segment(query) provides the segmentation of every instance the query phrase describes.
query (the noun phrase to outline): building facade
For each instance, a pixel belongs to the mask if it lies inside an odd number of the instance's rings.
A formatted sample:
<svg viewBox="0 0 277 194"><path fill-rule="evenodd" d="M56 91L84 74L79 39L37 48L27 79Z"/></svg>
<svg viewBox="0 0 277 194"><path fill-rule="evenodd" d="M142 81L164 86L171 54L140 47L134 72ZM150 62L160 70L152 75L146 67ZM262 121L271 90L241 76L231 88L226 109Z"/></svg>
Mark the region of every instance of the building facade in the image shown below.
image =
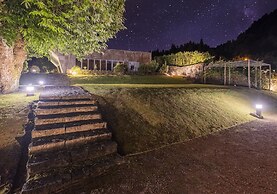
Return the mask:
<svg viewBox="0 0 277 194"><path fill-rule="evenodd" d="M119 50L111 49L107 49L100 53L93 53L89 55L82 60L81 61L77 60L75 56L71 55L63 55L59 53L51 53L51 60L59 69L63 73L67 73L72 67L77 66L81 67L83 69L99 71L113 71L114 67L119 63L123 63L128 65L128 70L131 72L136 72L141 64L146 64L152 61L152 56L150 52L133 51Z"/></svg>

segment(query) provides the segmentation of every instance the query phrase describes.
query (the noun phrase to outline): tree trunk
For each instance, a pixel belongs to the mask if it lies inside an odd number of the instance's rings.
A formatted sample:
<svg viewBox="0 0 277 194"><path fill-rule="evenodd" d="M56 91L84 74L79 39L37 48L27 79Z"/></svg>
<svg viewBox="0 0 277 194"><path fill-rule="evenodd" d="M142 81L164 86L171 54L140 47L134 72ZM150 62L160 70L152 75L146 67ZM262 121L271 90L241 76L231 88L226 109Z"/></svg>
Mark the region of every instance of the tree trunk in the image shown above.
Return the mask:
<svg viewBox="0 0 277 194"><path fill-rule="evenodd" d="M18 89L20 76L23 69L23 64L27 57L27 54L24 48L24 42L21 38L15 42L13 46L9 46L2 40L4 39L0 39L0 93L7 93L15 91Z"/></svg>

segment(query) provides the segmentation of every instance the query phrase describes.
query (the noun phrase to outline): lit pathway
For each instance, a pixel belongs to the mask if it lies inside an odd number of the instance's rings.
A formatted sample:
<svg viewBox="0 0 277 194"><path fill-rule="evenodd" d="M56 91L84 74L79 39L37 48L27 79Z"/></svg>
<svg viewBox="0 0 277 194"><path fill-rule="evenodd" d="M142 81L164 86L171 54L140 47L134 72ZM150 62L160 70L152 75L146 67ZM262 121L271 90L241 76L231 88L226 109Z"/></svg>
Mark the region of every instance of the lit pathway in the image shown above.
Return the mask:
<svg viewBox="0 0 277 194"><path fill-rule="evenodd" d="M130 157L130 163L120 166L110 175L99 178L95 181L86 182L82 187L79 186L74 189L83 190L87 193L128 193L260 193L277 193L277 117L275 114L275 118L254 121L250 123L241 125L219 133L200 138L184 143L172 146L137 156Z"/></svg>

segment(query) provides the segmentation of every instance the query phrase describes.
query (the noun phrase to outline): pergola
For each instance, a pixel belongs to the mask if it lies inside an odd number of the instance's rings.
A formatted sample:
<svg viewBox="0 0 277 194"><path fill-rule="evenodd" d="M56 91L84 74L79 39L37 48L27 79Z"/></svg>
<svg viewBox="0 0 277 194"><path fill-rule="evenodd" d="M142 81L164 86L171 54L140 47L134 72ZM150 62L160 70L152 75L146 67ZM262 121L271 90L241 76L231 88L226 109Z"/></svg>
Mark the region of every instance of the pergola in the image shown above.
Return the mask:
<svg viewBox="0 0 277 194"><path fill-rule="evenodd" d="M206 83L206 74L208 69L217 68L224 68L224 85L227 85L227 76L228 78L228 83L230 86L231 82L231 68L243 67L248 69L248 85L250 89L251 87L251 68L254 67L255 69L255 86L257 89L258 85L258 70L259 72L259 85L261 88L262 82L262 67L268 67L269 71L269 91L271 88L271 77L272 79L271 70L271 65L269 64L264 63L260 61L256 61L248 59L249 60L240 61L220 62L215 63L211 63L208 65L204 67L204 83Z"/></svg>

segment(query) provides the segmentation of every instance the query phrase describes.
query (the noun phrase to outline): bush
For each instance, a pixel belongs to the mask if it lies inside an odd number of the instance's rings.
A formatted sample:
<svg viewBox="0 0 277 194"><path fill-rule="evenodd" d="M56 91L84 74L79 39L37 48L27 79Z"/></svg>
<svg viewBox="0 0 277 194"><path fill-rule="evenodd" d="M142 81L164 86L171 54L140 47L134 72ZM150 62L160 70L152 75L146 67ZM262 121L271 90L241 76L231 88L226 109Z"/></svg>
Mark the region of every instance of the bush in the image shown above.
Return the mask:
<svg viewBox="0 0 277 194"><path fill-rule="evenodd" d="M157 73L157 72L159 69L159 64L155 61L151 61L150 63L146 64L141 64L139 67L138 72L141 74L152 74Z"/></svg>
<svg viewBox="0 0 277 194"><path fill-rule="evenodd" d="M158 57L155 59L159 61L159 63L166 63L167 65L184 66L200 63L204 63L214 58L207 52L201 52L195 51L193 52L179 52L175 54L166 55Z"/></svg>
<svg viewBox="0 0 277 194"><path fill-rule="evenodd" d="M122 75L127 73L128 71L128 65L123 63L117 63L115 67L114 68L114 72L118 74L122 74Z"/></svg>
<svg viewBox="0 0 277 194"><path fill-rule="evenodd" d="M79 66L75 66L71 68L70 73L70 74L75 75L83 75L83 71Z"/></svg>

